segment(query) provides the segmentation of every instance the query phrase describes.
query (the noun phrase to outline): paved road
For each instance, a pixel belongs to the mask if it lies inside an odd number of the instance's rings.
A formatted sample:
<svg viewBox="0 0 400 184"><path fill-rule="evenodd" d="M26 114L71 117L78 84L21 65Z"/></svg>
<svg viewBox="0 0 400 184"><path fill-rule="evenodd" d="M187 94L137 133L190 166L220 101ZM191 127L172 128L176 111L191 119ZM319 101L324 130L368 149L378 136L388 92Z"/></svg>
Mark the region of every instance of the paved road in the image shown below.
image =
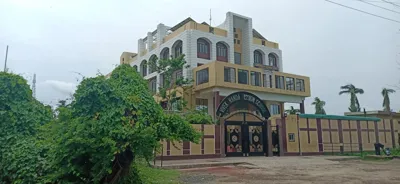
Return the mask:
<svg viewBox="0 0 400 184"><path fill-rule="evenodd" d="M327 184L338 183L345 184L349 183L382 184L396 184L400 183L400 160L384 161L363 161L355 159L351 157L323 156L315 156L313 157L305 156L303 157L250 157L228 158L212 160L202 160L189 161L193 164L199 163L222 162L231 162L235 161L242 162L247 162L247 164L240 164L233 166L223 166L200 168L182 169L182 174L181 179L182 183L201 184L215 184L220 183L224 184L231 183L236 184L259 183L280 183L287 184L291 183L302 184L310 183ZM167 162L170 164L182 164L186 161L177 161L175 162Z"/></svg>

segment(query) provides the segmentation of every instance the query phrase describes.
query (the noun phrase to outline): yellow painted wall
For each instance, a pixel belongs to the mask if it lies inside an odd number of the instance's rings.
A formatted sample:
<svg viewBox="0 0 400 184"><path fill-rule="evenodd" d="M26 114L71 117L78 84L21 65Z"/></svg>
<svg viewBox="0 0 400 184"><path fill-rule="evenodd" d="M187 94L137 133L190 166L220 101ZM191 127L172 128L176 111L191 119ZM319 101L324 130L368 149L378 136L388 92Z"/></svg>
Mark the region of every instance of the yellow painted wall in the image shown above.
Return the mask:
<svg viewBox="0 0 400 184"><path fill-rule="evenodd" d="M265 46L277 49L279 49L279 44L277 43L265 40L253 37L253 44L262 45L262 41L265 41Z"/></svg>
<svg viewBox="0 0 400 184"><path fill-rule="evenodd" d="M299 147L298 136L297 117L298 116L292 115L288 115L286 119L286 135L285 135L287 142L287 152L299 152ZM292 133L295 135L295 140L292 142L289 141L289 134Z"/></svg>
<svg viewBox="0 0 400 184"><path fill-rule="evenodd" d="M310 87L310 81L309 77L291 74L279 72L274 71L272 77L272 81L275 81L275 75L287 77L291 77L305 80L304 82L305 91L297 91L281 89L273 88L268 88L259 86L255 86L247 84L239 84L237 79L239 77L236 73L236 83L226 82L224 80L224 67L228 67L235 68L235 71L238 72L238 69L241 69L249 71L249 75L251 71L257 72L264 73L263 69L248 66L233 64L231 63L214 61L210 63L197 67L193 69L194 81L196 85L196 72L203 69L208 68L209 72L209 82L194 86L194 90L198 91L206 89L213 87L223 87L242 90L251 91L267 92L270 93L291 95L307 97L311 96Z"/></svg>

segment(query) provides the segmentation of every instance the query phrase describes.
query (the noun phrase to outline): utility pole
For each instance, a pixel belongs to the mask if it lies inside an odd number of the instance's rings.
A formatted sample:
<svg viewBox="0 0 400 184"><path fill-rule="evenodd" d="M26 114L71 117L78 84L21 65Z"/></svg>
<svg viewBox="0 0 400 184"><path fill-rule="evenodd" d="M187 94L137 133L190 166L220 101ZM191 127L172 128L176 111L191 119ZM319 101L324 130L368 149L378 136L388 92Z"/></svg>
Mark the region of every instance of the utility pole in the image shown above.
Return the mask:
<svg viewBox="0 0 400 184"><path fill-rule="evenodd" d="M4 72L7 72L7 62L8 54L8 50L9 46L7 44L6 50L5 61L4 68Z"/></svg>
<svg viewBox="0 0 400 184"><path fill-rule="evenodd" d="M33 79L32 90L33 98L36 98L36 74L34 74Z"/></svg>

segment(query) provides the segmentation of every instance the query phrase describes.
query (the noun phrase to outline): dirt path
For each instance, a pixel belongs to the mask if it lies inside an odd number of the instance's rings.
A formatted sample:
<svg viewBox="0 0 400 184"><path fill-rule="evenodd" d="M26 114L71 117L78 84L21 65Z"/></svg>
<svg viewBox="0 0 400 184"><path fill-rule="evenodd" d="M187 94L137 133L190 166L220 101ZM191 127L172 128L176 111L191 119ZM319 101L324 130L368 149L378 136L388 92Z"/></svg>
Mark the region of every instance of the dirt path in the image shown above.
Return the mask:
<svg viewBox="0 0 400 184"><path fill-rule="evenodd" d="M382 161L339 160L329 159L319 157L284 157L276 160L265 159L251 160L249 165L243 165L207 168L195 169L186 169L182 170L181 182L195 184L218 184L231 183L236 184L259 183L306 184L310 183L327 184L337 183L344 184L356 183L369 184L396 184L400 183L400 160Z"/></svg>

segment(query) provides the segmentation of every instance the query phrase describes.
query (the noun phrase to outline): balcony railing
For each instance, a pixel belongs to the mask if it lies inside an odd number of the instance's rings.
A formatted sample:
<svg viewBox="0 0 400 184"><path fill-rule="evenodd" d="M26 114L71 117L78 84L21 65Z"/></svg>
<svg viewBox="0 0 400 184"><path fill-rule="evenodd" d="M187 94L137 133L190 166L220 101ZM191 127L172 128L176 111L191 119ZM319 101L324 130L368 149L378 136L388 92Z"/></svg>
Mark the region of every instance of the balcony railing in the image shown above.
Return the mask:
<svg viewBox="0 0 400 184"><path fill-rule="evenodd" d="M264 69L260 68L235 64L223 62L216 61L197 67L193 69L194 83L194 90L197 91L214 87L222 87L250 91L254 91L271 93L291 95L309 97L310 95L310 81L309 77L297 75L275 71L264 73Z"/></svg>

